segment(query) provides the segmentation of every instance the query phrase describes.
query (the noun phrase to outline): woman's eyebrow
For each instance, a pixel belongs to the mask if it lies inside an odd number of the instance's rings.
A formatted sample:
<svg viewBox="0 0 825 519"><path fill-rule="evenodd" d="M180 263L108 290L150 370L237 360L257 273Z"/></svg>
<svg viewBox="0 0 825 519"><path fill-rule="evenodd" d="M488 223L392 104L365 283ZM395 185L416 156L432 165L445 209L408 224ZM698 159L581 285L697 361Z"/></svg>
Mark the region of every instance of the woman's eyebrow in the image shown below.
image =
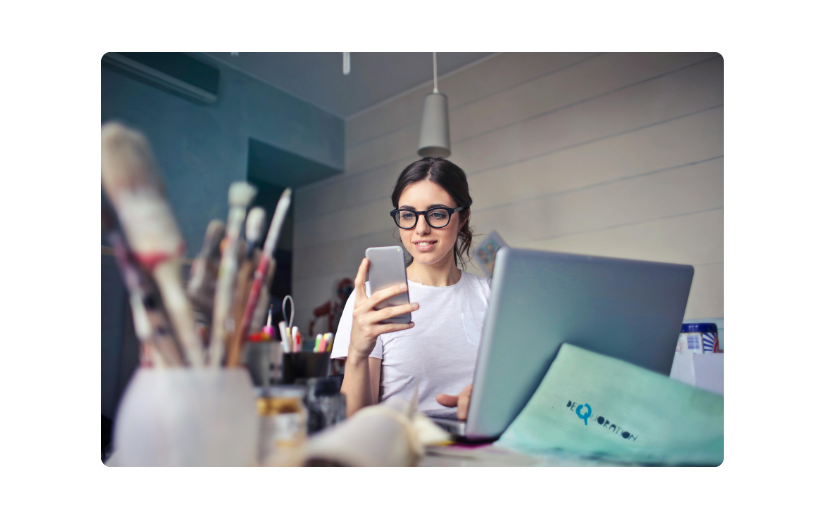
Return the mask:
<svg viewBox="0 0 825 519"><path fill-rule="evenodd" d="M432 204L427 207L427 210L437 208L448 208L448 206L444 204ZM403 205L405 206L400 206L399 209L409 210L413 211L417 210L413 207L408 205Z"/></svg>

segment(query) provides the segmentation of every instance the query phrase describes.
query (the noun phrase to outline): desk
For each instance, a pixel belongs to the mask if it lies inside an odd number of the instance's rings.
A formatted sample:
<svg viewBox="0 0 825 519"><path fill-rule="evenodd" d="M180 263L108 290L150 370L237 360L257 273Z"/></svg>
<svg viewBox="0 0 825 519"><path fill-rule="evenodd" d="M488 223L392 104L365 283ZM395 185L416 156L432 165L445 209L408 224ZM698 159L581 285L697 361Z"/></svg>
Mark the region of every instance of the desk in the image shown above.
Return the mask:
<svg viewBox="0 0 825 519"><path fill-rule="evenodd" d="M534 457L491 444L471 448L457 448L452 446L436 447L428 447L426 454L419 463L418 467L575 467L608 466L628 466L623 464L610 463L605 461L569 456L545 457ZM113 453L105 464L110 467L119 467L118 457Z"/></svg>
<svg viewBox="0 0 825 519"><path fill-rule="evenodd" d="M423 467L562 467L605 466L627 466L629 465L569 455L562 455L543 457L537 457L518 452L493 444L487 444L482 446L474 447L450 446L428 447L426 456L422 459L418 466Z"/></svg>

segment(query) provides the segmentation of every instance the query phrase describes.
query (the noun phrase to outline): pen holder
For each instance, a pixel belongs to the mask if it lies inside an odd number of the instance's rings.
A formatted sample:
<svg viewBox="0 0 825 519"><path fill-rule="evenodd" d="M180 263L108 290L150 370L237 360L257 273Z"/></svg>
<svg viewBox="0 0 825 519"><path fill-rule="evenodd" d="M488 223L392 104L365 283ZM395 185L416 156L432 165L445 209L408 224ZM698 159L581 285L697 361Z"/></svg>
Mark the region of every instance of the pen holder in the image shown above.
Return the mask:
<svg viewBox="0 0 825 519"><path fill-rule="evenodd" d="M329 364L330 352L317 353L309 351L301 351L303 352L287 353L283 353L283 375L282 380L284 384L292 384L298 379L305 379L321 377L326 377L329 369Z"/></svg>
<svg viewBox="0 0 825 519"><path fill-rule="evenodd" d="M243 351L243 363L247 367L253 383L257 387L265 386L264 382L266 378L267 366L267 362L269 362L269 385L278 384L282 380L283 360L283 353L280 341L266 341L264 342L247 342Z"/></svg>
<svg viewBox="0 0 825 519"><path fill-rule="evenodd" d="M255 393L247 369L142 369L137 371L131 380L120 404L114 426L114 447L119 466L250 466L256 463L258 428Z"/></svg>

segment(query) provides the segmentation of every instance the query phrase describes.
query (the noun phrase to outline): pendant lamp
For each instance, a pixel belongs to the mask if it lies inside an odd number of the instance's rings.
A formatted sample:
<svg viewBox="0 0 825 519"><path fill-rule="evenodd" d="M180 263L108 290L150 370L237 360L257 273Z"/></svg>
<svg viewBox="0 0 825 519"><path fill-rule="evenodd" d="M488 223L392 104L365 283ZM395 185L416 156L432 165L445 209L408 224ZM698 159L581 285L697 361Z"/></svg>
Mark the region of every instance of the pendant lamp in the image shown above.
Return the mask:
<svg viewBox="0 0 825 519"><path fill-rule="evenodd" d="M439 157L446 158L451 154L450 146L448 112L447 96L438 92L437 83L437 74L436 53L433 53L434 79L434 91L425 97L424 111L418 149L418 155L422 157Z"/></svg>

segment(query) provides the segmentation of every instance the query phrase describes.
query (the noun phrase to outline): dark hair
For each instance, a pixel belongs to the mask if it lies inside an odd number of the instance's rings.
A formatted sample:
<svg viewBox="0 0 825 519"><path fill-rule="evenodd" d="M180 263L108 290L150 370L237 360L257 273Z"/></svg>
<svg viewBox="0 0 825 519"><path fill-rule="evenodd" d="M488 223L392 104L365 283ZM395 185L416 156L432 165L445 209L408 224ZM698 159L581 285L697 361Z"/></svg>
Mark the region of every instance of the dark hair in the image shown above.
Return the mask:
<svg viewBox="0 0 825 519"><path fill-rule="evenodd" d="M444 189L463 210L456 214L464 220L466 212L472 204L472 199L469 193L469 188L466 175L462 169L448 160L441 158L426 157L411 164L404 169L398 178L391 197L394 208L398 208L399 199L404 189L410 185L423 180L429 180ZM456 265L460 263L463 269L469 259L468 252L472 242L473 233L469 225L469 217L466 217L458 232L456 243L454 247L454 257Z"/></svg>

